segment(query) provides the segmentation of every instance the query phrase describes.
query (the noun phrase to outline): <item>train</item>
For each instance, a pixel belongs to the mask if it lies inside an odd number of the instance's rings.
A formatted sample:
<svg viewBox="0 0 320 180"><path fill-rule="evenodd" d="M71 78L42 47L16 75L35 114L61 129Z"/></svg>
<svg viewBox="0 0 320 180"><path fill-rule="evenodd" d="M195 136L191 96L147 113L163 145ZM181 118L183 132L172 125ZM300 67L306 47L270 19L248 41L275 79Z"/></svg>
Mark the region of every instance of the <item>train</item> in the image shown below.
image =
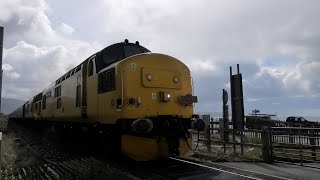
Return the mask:
<svg viewBox="0 0 320 180"><path fill-rule="evenodd" d="M115 146L119 146L119 151L137 161L144 161L161 159L173 156L184 157L192 155L192 139L190 129L201 131L205 129L205 122L193 113L194 106L199 100L193 93L193 87L190 69L181 61L171 56L165 54L155 53L140 45L138 41L132 43L127 40L113 44L90 56L77 66L67 72L46 88L10 114L8 118L30 123L45 123L53 126L67 128L79 128L93 129L98 132L107 134L114 141L104 140Z"/></svg>

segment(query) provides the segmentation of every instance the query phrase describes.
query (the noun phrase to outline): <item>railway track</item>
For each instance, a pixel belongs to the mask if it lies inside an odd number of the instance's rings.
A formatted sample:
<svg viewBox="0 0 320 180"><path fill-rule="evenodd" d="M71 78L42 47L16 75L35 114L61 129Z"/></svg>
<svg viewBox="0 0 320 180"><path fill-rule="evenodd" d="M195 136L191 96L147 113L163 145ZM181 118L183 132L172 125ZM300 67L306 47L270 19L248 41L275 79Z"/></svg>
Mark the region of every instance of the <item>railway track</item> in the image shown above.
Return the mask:
<svg viewBox="0 0 320 180"><path fill-rule="evenodd" d="M83 150L73 151L78 148L71 149L67 148L63 150L56 147L60 144L51 143L45 140L37 134L25 132L22 129L21 132L16 132L17 136L22 138L16 138L17 143L25 146L43 162L35 165L12 169L6 169L1 173L5 175L3 179L50 179L54 180L67 179L148 179L157 179L161 180L174 179L202 179L200 180L212 179L282 179L276 177L238 170L222 167L217 165L213 166L205 162L201 162L188 159L181 159L172 157L168 160L144 162L137 162L129 159L123 156L118 156L110 155L106 157L102 154L96 153L83 153ZM90 151L94 151L92 147Z"/></svg>
<svg viewBox="0 0 320 180"><path fill-rule="evenodd" d="M32 163L28 165L24 166L7 168L1 171L2 179L6 180L23 179L31 180L44 179L58 180L71 179L136 179L135 177L119 169L113 167L106 162L98 160L98 158L91 156L94 153L83 153L88 149L80 149L77 151L68 148L77 144L70 144L66 147L58 143L52 142L41 134L29 130L16 124L11 127L11 131L15 133L16 138L13 139L13 141L19 149L16 150L21 151L21 149L29 152L27 156L32 156L37 159L36 163ZM23 159L24 161L28 161L28 159Z"/></svg>
<svg viewBox="0 0 320 180"><path fill-rule="evenodd" d="M31 166L13 170L14 169L7 170L6 168L5 172L6 176L4 180L24 179L28 180L45 179L57 180L72 179L116 179L114 178L123 179L131 179L121 171L113 168L106 164L91 157L87 158L75 159L58 163L53 163L35 166Z"/></svg>

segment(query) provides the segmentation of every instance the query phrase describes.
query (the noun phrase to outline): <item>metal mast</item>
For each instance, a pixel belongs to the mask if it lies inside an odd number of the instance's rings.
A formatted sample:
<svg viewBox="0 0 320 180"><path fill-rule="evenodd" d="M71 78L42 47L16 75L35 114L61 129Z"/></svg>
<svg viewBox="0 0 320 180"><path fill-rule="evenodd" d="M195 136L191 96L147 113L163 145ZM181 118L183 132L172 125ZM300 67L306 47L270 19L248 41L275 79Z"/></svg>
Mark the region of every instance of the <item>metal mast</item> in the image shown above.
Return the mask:
<svg viewBox="0 0 320 180"><path fill-rule="evenodd" d="M1 112L2 92L2 78L3 72L2 67L2 63L3 47L3 42L4 28L2 27L0 27L0 71L1 69L0 74L0 112Z"/></svg>

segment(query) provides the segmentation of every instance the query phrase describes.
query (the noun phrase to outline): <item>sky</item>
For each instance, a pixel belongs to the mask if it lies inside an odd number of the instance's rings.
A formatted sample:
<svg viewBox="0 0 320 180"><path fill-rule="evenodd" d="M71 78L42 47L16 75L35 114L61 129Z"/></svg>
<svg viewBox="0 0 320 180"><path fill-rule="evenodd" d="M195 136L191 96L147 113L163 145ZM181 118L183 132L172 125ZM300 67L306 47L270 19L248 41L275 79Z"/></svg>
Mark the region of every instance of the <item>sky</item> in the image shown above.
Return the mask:
<svg viewBox="0 0 320 180"><path fill-rule="evenodd" d="M60 0L2 0L0 4L0 25L5 28L3 63L2 67L4 71L2 97L27 100L42 90L66 72L80 63L92 54L114 43L121 42L127 39L132 42L138 41L144 46L153 52L167 54L180 60L190 67L194 83L194 92L198 97L199 102L196 106L196 112L222 112L222 89L229 89L229 67L233 66L235 74L236 64L240 64L240 71L243 77L245 112L250 114L253 109L259 109L261 113L275 113L279 116L297 115L306 116L320 116L320 20L320 1L316 0L258 0L229 0L225 1L207 0L192 1L182 0L139 0L135 1L127 0L95 0L91 1L71 0L66 1Z"/></svg>

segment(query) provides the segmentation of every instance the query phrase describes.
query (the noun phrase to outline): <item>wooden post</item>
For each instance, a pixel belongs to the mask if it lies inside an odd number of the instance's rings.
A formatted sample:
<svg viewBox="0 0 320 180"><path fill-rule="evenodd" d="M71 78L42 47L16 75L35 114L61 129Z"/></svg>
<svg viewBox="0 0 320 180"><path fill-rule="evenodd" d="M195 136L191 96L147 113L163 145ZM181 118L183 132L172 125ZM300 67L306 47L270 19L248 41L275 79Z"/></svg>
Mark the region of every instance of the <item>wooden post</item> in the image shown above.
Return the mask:
<svg viewBox="0 0 320 180"><path fill-rule="evenodd" d="M2 132L0 132L0 179L2 179L1 168L1 156L2 158L1 154L2 142Z"/></svg>
<svg viewBox="0 0 320 180"><path fill-rule="evenodd" d="M236 139L235 141L236 137L235 139L235 133L236 133L234 128L234 126L232 130L233 134L233 153L236 154L236 143L235 145Z"/></svg>
<svg viewBox="0 0 320 180"><path fill-rule="evenodd" d="M272 140L271 129L267 128L268 127L264 127L263 126L261 135L262 145L262 155L264 162L268 163L272 163L273 162L272 151Z"/></svg>
<svg viewBox="0 0 320 180"><path fill-rule="evenodd" d="M243 138L244 134L243 136L244 132L242 131L245 129L241 129L240 131L241 141L241 154L243 157L244 153L244 149L243 142L244 144Z"/></svg>

